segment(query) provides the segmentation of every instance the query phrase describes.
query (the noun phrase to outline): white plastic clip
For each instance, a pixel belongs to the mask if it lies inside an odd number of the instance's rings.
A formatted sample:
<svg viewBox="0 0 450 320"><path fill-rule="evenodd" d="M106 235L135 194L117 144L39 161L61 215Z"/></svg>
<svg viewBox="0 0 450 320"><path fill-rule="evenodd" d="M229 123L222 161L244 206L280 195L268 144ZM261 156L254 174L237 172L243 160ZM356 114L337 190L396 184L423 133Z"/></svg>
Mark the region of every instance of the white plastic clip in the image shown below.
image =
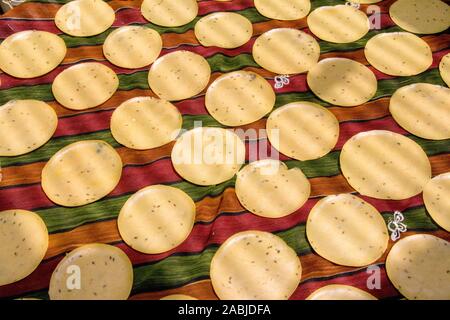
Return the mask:
<svg viewBox="0 0 450 320"><path fill-rule="evenodd" d="M277 89L283 88L284 86L290 84L289 75L279 75L274 77L275 85L274 83L274 88Z"/></svg>
<svg viewBox="0 0 450 320"><path fill-rule="evenodd" d="M394 214L394 218L389 218L387 228L388 226L388 229L391 233L391 238L394 242L400 238L401 234L402 233L407 231L407 225L401 222L405 220L403 214L399 211L395 211Z"/></svg>

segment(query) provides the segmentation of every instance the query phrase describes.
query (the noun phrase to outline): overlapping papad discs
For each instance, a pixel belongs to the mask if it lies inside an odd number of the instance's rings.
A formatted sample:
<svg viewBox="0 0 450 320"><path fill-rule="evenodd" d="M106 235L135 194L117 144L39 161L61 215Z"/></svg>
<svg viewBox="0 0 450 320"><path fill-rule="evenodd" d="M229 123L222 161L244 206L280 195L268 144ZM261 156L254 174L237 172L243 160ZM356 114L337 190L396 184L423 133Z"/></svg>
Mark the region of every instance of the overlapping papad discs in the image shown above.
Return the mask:
<svg viewBox="0 0 450 320"><path fill-rule="evenodd" d="M429 0L425 1L421 0L398 0L391 5L389 11L390 16L394 22L404 30L420 34L429 34L438 33L447 29L450 25L450 6L439 0Z"/></svg>
<svg viewBox="0 0 450 320"><path fill-rule="evenodd" d="M449 242L435 236L426 234L417 234L400 239L392 248L389 253L386 260L386 268L387 274L391 282L407 299L422 300L450 300L450 244Z"/></svg>
<svg viewBox="0 0 450 320"><path fill-rule="evenodd" d="M133 270L131 262L127 255L120 249L114 246L104 244L96 243L94 244L89 244L79 247L72 251L63 258L57 266L52 275L49 287L49 296L51 300L126 300L129 296L133 283Z"/></svg>
<svg viewBox="0 0 450 320"><path fill-rule="evenodd" d="M182 123L182 118L181 114L175 106L168 101L150 97L135 97L124 102L117 108L114 111L111 118L111 132L113 136L118 142L127 147L133 149L142 150L154 148L164 145L176 139L181 129Z"/></svg>
<svg viewBox="0 0 450 320"><path fill-rule="evenodd" d="M335 146L338 140L339 132L339 122L333 114L325 108L317 104L309 102L293 102L278 108L270 114L266 124L267 134L272 146L283 154L295 159L305 161L319 158L330 152Z"/></svg>
<svg viewBox="0 0 450 320"><path fill-rule="evenodd" d="M275 93L269 82L259 75L253 72L245 71L237 71L220 75L208 88L205 97L205 104L208 111L212 117L222 124L228 126L236 126L248 124L256 121L262 118L272 110L274 106L276 98Z"/></svg>
<svg viewBox="0 0 450 320"><path fill-rule="evenodd" d="M338 5L334 6L323 6L316 9L308 16L308 25L312 33L322 40L337 43L350 43L358 40L368 33L370 26L369 20L366 14L362 11L348 5Z"/></svg>
<svg viewBox="0 0 450 320"><path fill-rule="evenodd" d="M343 175L351 186L361 194L379 199L386 199L399 200L406 199L421 193L425 185L431 178L431 165L425 152L418 144L409 138L393 132L384 130L373 130L356 134L345 143L340 154L340 165Z"/></svg>
<svg viewBox="0 0 450 320"><path fill-rule="evenodd" d="M80 206L96 201L105 196L113 190L118 183L120 179L122 171L122 162L118 153L107 143L101 140L87 140L77 142L70 144L56 152L45 165L42 172L42 187L47 196L54 202L60 205L70 207Z"/></svg>
<svg viewBox="0 0 450 320"><path fill-rule="evenodd" d="M341 194L328 196L320 200L312 209L308 217L306 228L306 235L314 251L326 259L334 263L341 265L357 267L368 265L378 260L386 250L389 239L388 231L384 220L378 210L361 198L348 194Z"/></svg>
<svg viewBox="0 0 450 320"><path fill-rule="evenodd" d="M79 63L61 72L55 79L52 85L52 91L55 98L60 104L67 108L75 110L82 110L92 108L102 104L112 97L119 85L119 81L117 76L113 70L103 64L95 62Z"/></svg>
<svg viewBox="0 0 450 320"><path fill-rule="evenodd" d="M409 76L416 75L425 71L432 65L433 60L432 51L429 45L419 37L413 34L405 32L393 32L389 33L383 33L376 35L369 40L366 44L364 52L367 60L373 67L386 74L396 76Z"/></svg>
<svg viewBox="0 0 450 320"><path fill-rule="evenodd" d="M254 231L245 231L234 234L223 243L213 257L211 263L210 276L215 293L223 300L287 300L298 287L303 269L295 251L285 243L283 239L268 232Z"/></svg>
<svg viewBox="0 0 450 320"><path fill-rule="evenodd" d="M35 100L12 100L0 107L0 156L18 156L32 151L42 146L51 138L55 131L58 123L58 119L55 110L44 102Z"/></svg>
<svg viewBox="0 0 450 320"><path fill-rule="evenodd" d="M0 286L10 284L25 278L35 270L44 258L48 247L48 232L44 221L36 214L32 212L24 210L8 210L0 212Z"/></svg>
<svg viewBox="0 0 450 320"><path fill-rule="evenodd" d="M437 176L430 180L426 185L423 192L423 197L424 201L427 211L436 223L444 229L450 232L450 173L448 172Z"/></svg>
<svg viewBox="0 0 450 320"><path fill-rule="evenodd" d="M195 25L195 36L202 45L206 47L214 46L222 48L236 48L243 45L249 41L253 33L253 29L251 21L239 14L232 12L215 12L201 18Z"/></svg>
<svg viewBox="0 0 450 320"><path fill-rule="evenodd" d="M416 83L398 89L393 95L390 100L389 110L396 122L406 130L417 136L427 139L438 140L450 139L450 89L442 86L425 83Z"/></svg>
<svg viewBox="0 0 450 320"><path fill-rule="evenodd" d="M355 287L346 285L327 285L316 290L305 299L307 300L377 300L377 298L365 291Z"/></svg>
<svg viewBox="0 0 450 320"><path fill-rule="evenodd" d="M148 76L149 85L153 92L161 98L170 101L175 101L190 98L200 93L208 84L210 78L211 70L209 65L206 59L199 55L189 51L179 50L167 54L161 57L154 62L151 67Z"/></svg>
<svg viewBox="0 0 450 320"><path fill-rule="evenodd" d="M115 17L115 12L105 1L99 0L75 0L67 3L58 10L55 16L55 24L61 31L67 34L78 37L87 37L99 34L107 30L114 23Z"/></svg>
<svg viewBox="0 0 450 320"><path fill-rule="evenodd" d="M182 177L190 182L199 185L213 185L221 183L230 179L237 173L244 162L246 152L244 143L239 136L232 131L220 128L199 127L188 131L178 138L172 150L171 159L176 172Z"/></svg>
<svg viewBox="0 0 450 320"><path fill-rule="evenodd" d="M145 19L157 25L168 27L175 27L184 25L192 21L196 18L198 11L198 7L197 0L143 0L141 7L141 12Z"/></svg>
<svg viewBox="0 0 450 320"><path fill-rule="evenodd" d="M32 78L44 75L56 68L63 60L66 54L67 49L64 40L51 32L30 30L15 33L6 38L0 45L0 69L10 75L19 78Z"/></svg>
<svg viewBox="0 0 450 320"><path fill-rule="evenodd" d="M289 169L282 161L268 159L253 162L246 166L238 172L235 187L236 194L240 202L246 209L259 216L271 218L276 218L283 217L292 213L301 208L308 199L310 192L310 183L303 173L299 168L295 168Z"/></svg>
<svg viewBox="0 0 450 320"><path fill-rule="evenodd" d="M297 29L289 28L277 28L264 33L257 38L253 46L252 52L254 60L265 69L278 74L293 74L302 73L308 71L318 62L320 54L320 47L316 40L310 35Z"/></svg>
<svg viewBox="0 0 450 320"><path fill-rule="evenodd" d="M160 300L198 300L198 299L188 295L180 294L173 294L161 298Z"/></svg>
<svg viewBox="0 0 450 320"><path fill-rule="evenodd" d="M158 32L147 27L130 25L132 26L124 26L117 29L110 33L103 44L103 52L106 58L112 63L120 67L134 69L144 67L154 62L159 55L162 49L162 39Z"/></svg>
<svg viewBox="0 0 450 320"><path fill-rule="evenodd" d="M375 94L377 90L377 80L373 72L363 64L346 58L327 58L322 60L311 69L307 75L307 82L311 90L321 99L332 104L345 107L355 106L360 105L370 100Z"/></svg>
<svg viewBox="0 0 450 320"><path fill-rule="evenodd" d="M124 241L130 246L137 251L149 254L155 254L165 252L170 250L181 244L189 235L193 227L195 219L196 209L195 203L186 193L179 189L170 186L160 185L153 185L140 190L130 197L121 209L118 219L118 226L120 234Z"/></svg>
<svg viewBox="0 0 450 320"><path fill-rule="evenodd" d="M284 20L295 20L300 19L308 15L311 8L310 0L255 0L254 4L258 12L262 15L271 19Z"/></svg>
<svg viewBox="0 0 450 320"><path fill-rule="evenodd" d="M442 58L440 63L439 66L440 74L445 83L450 87L450 53L449 53Z"/></svg>

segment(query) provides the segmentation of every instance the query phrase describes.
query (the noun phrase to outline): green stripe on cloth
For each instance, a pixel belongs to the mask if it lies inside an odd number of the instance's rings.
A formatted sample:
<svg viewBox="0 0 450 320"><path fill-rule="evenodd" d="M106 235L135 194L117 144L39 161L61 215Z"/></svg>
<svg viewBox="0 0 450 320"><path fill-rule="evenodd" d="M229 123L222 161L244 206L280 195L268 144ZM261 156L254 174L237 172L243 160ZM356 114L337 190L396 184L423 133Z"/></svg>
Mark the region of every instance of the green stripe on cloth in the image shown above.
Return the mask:
<svg viewBox="0 0 450 320"><path fill-rule="evenodd" d="M414 83L425 82L438 85L445 85L437 69L431 69L419 75L378 81L378 90L372 100L391 95L400 87ZM52 93L50 84L42 84L33 86L23 86L2 90L0 96L0 105L14 99L35 99L45 101L54 101L54 97ZM239 70L245 67L253 67L257 66L250 54L243 54L233 57L228 57L221 54L217 54L207 59L213 72L219 71L224 72ZM119 90L145 89L149 89L147 77L149 72L141 71L128 75L124 74L118 75L119 79ZM304 100L320 103L325 106L330 105L322 101L315 97L313 93L307 92L286 93L277 95L276 105L277 107L293 101Z"/></svg>

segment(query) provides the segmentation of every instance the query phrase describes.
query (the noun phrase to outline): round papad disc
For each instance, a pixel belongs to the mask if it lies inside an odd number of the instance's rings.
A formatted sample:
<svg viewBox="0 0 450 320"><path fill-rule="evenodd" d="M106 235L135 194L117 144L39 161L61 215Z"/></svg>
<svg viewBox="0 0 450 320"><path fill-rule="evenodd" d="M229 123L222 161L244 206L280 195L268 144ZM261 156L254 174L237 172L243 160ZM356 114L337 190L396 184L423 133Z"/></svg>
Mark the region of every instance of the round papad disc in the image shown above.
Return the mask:
<svg viewBox="0 0 450 320"><path fill-rule="evenodd" d="M58 120L56 113L53 108L43 102L35 100L12 100L0 107L0 156L16 156L28 153L44 145L52 136L57 128Z"/></svg>
<svg viewBox="0 0 450 320"><path fill-rule="evenodd" d="M88 62L75 65L61 72L55 79L52 85L52 91L55 98L60 104L67 108L75 110L82 110L92 108L102 104L112 97L119 85L119 79L113 70L103 64L95 62Z"/></svg>
<svg viewBox="0 0 450 320"><path fill-rule="evenodd" d="M328 285L318 289L306 298L306 300L377 300L377 298L367 292L355 287L346 285Z"/></svg>
<svg viewBox="0 0 450 320"><path fill-rule="evenodd" d="M161 57L154 62L151 67L148 76L149 85L153 92L161 98L170 101L176 101L190 98L200 93L208 84L210 78L211 70L207 60L201 56L195 53L189 51L179 50L167 54Z"/></svg>
<svg viewBox="0 0 450 320"><path fill-rule="evenodd" d="M282 161L266 159L253 162L246 166L238 172L235 187L236 194L241 204L249 211L259 216L271 218L279 218L290 214L301 208L308 199L310 192L310 183L303 173L299 168L293 168L289 170Z"/></svg>
<svg viewBox="0 0 450 320"><path fill-rule="evenodd" d="M279 237L268 232L254 231L245 231L233 235L222 244L215 254L211 262L210 276L214 290L221 300L287 300L297 288L301 279L302 267L296 252Z"/></svg>
<svg viewBox="0 0 450 320"><path fill-rule="evenodd" d="M450 232L450 173L446 173L437 176L430 180L426 185L423 192L423 197L424 201L427 211L436 223L444 229Z"/></svg>
<svg viewBox="0 0 450 320"><path fill-rule="evenodd" d="M67 3L58 10L55 16L55 24L61 31L72 36L81 37L90 37L102 33L113 25L115 18L115 12L107 3L101 0L75 0Z"/></svg>
<svg viewBox="0 0 450 320"><path fill-rule="evenodd" d="M272 146L282 153L292 158L303 161L315 159L319 158L329 153L335 146L338 140L339 132L339 123L335 116L325 108L317 104L309 102L294 102L278 108L270 114L266 124L267 134Z"/></svg>
<svg viewBox="0 0 450 320"><path fill-rule="evenodd" d="M387 257L386 262L386 269L388 277L392 283L407 299L414 300L450 300L450 243L442 239L432 235L422 234L416 234L399 240L392 248Z"/></svg>
<svg viewBox="0 0 450 320"><path fill-rule="evenodd" d="M36 214L32 212L24 210L7 210L0 212L0 285L1 286L16 282L25 278L35 270L44 258L48 247L48 232L44 221Z"/></svg>
<svg viewBox="0 0 450 320"><path fill-rule="evenodd" d="M337 43L349 43L359 40L369 32L370 26L369 19L365 13L355 8L348 5L337 5L335 6L323 6L316 9L308 16L307 22L311 32L319 38L326 41Z"/></svg>
<svg viewBox="0 0 450 320"><path fill-rule="evenodd" d="M60 262L53 273L50 281L49 292L49 296L51 300L126 300L129 296L133 283L133 269L130 260L122 250L116 247L105 244L89 244L77 248L65 256Z"/></svg>
<svg viewBox="0 0 450 320"><path fill-rule="evenodd" d="M442 78L447 85L448 86L450 86L450 53L449 53L442 58L439 66L440 74Z"/></svg>
<svg viewBox="0 0 450 320"><path fill-rule="evenodd" d="M118 153L106 142L99 140L87 140L73 143L56 152L45 165L42 172L42 187L47 196L54 202L63 206L72 207L84 205L98 200L102 198L112 191L118 183L120 179L122 171L122 162Z"/></svg>
<svg viewBox="0 0 450 320"><path fill-rule="evenodd" d="M398 89L393 95L390 100L389 110L396 122L406 130L417 136L427 139L438 140L450 139L450 89L442 86L425 83L416 83Z"/></svg>
<svg viewBox="0 0 450 320"><path fill-rule="evenodd" d="M284 20L295 20L300 19L308 15L311 8L310 0L255 0L254 4L258 12L262 15L266 17L271 19Z"/></svg>
<svg viewBox="0 0 450 320"><path fill-rule="evenodd" d="M123 239L129 246L138 251L148 254L155 254L168 251L180 245L189 235L193 227L195 219L196 209L195 203L186 193L179 189L173 187L161 185L153 185L140 190L129 198L122 208L118 218L118 226L120 234Z"/></svg>
<svg viewBox="0 0 450 320"><path fill-rule="evenodd" d="M370 100L375 94L377 90L377 80L373 72L361 63L349 59L341 58L326 58L314 66L307 74L307 83L311 90L321 99L332 104L345 107L355 106L360 105Z"/></svg>
<svg viewBox="0 0 450 320"><path fill-rule="evenodd" d="M358 267L365 266L375 262L381 257L387 248L389 237L387 228L384 220L380 213L371 205L360 198L349 194L342 194L328 196L322 199L314 206L309 215L306 226L306 235L312 247L319 255L332 262L340 265Z"/></svg>
<svg viewBox="0 0 450 320"><path fill-rule="evenodd" d="M249 41L252 35L253 31L252 23L245 17L239 14L231 12L216 12L201 18L195 25L195 35L198 40L203 46L208 47L213 46L221 48L226 48L228 49L240 47Z"/></svg>
<svg viewBox="0 0 450 320"><path fill-rule="evenodd" d="M450 25L450 6L439 0L429 0L425 1L421 0L398 0L391 5L389 11L390 16L394 22L404 30L420 34L429 34L438 33L447 29Z"/></svg>
<svg viewBox="0 0 450 320"><path fill-rule="evenodd" d="M425 185L431 178L431 165L425 152L416 142L402 135L390 131L380 130L371 130L373 131L362 132L352 137L344 144L340 156L340 165L343 175L351 186L361 194L379 199L385 199L400 200L409 198L421 193Z"/></svg>
<svg viewBox="0 0 450 320"><path fill-rule="evenodd" d="M245 146L241 138L231 131L220 128L199 127L188 131L178 138L172 150L171 157L173 165L179 175L190 182L199 185L215 185L226 181L232 178L239 170L245 160Z"/></svg>
<svg viewBox="0 0 450 320"><path fill-rule="evenodd" d="M257 38L254 44L252 53L255 61L265 69L278 74L293 74L302 73L308 71L318 62L320 54L320 47L316 40L308 34L299 30L291 28L277 28L266 32Z"/></svg>
<svg viewBox="0 0 450 320"><path fill-rule="evenodd" d="M141 7L141 12L145 19L157 25L168 27L175 27L184 25L192 21L196 18L198 11L198 5L196 0L143 0Z"/></svg>
<svg viewBox="0 0 450 320"><path fill-rule="evenodd" d="M182 116L176 107L167 101L151 97L136 97L123 102L119 107L114 110L111 119L111 132L114 138L120 143L131 149L144 150L159 147L168 143L176 138L181 130L182 122Z"/></svg>
<svg viewBox="0 0 450 320"><path fill-rule="evenodd" d="M52 33L41 31L23 31L15 33L6 38L0 45L0 69L10 75L19 78L32 78L41 76L48 73L57 67L63 60L66 54L67 49L64 40Z"/></svg>
<svg viewBox="0 0 450 320"><path fill-rule="evenodd" d="M205 104L207 109L211 116L223 125L232 126L237 126L251 123L261 119L272 110L275 103L276 96L270 84L262 77L254 72L242 71L227 73L219 77L211 84L207 90L205 98Z"/></svg>
<svg viewBox="0 0 450 320"><path fill-rule="evenodd" d="M123 26L110 33L103 44L103 52L106 58L113 64L123 68L135 69L144 67L154 62L159 55L162 49L162 39L158 32L149 28L141 26Z"/></svg>
<svg viewBox="0 0 450 320"><path fill-rule="evenodd" d="M386 74L396 76L411 76L416 75L425 71L430 67L433 61L432 51L429 45L423 40L417 36L406 32L393 32L391 33L381 33L371 38L366 44L364 52L367 60L373 67Z"/></svg>

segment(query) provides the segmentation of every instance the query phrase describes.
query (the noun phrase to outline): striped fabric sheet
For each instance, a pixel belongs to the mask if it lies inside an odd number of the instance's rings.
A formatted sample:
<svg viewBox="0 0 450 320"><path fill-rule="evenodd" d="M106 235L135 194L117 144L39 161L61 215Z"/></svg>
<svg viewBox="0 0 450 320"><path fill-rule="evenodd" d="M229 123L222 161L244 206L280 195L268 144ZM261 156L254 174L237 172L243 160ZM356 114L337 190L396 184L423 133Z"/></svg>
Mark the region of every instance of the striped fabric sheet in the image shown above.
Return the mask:
<svg viewBox="0 0 450 320"><path fill-rule="evenodd" d="M388 112L389 98L397 88L411 83L422 82L444 85L437 68L441 57L450 52L450 33L444 33L422 37L433 49L434 62L429 70L417 76L402 78L391 77L372 69L379 80L377 93L371 101L358 107L346 108L331 106L315 97L307 87L305 75L291 76L289 85L277 91L276 107L298 100L317 102L329 108L339 120L341 133L337 147L322 159L302 162L282 157L288 166L301 168L309 179L312 187L311 197L301 209L286 217L274 220L258 217L248 212L239 204L234 191L234 179L216 186L200 187L184 181L174 170L170 161L170 154L173 143L153 150L143 151L131 150L121 146L113 139L109 130L109 119L114 109L122 102L132 97L142 95L154 96L147 83L147 68L139 70L127 70L113 66L103 57L101 45L107 35L116 27L132 24L148 25L161 33L164 45L163 54L180 49L196 52L207 58L213 72L211 82L223 73L241 69L253 71L263 76L273 84L274 74L259 67L251 56L252 43L259 34L276 27L294 27L309 32L305 19L294 21L274 21L261 16L254 7L252 0L237 0L226 2L209 0L199 1L199 16L218 11L236 11L250 19L254 28L254 36L250 42L237 49L203 48L196 40L193 31L195 22L176 28L164 28L147 23L140 14L140 0L108 2L116 10L116 21L111 29L97 36L86 38L77 38L61 34L52 21L53 16L64 1L56 0L43 0L24 3L0 17L0 40L15 32L32 29L49 31L61 35L68 47L67 55L61 66L47 75L35 79L21 80L0 72L0 105L10 100L31 98L47 101L56 111L59 117L59 124L53 139L39 149L24 156L0 158L3 179L0 183L0 210L17 208L35 211L43 218L50 232L50 245L44 261L29 277L16 283L0 287L0 298L35 297L48 299L47 290L51 273L67 251L85 243L100 242L116 245L125 251L134 265L134 283L131 299L157 299L167 294L184 293L203 299L217 299L209 279L209 263L218 246L234 233L251 229L273 232L283 238L299 254L303 268L302 281L291 299L303 299L316 289L326 284L348 284L366 290L367 269L337 266L315 254L308 243L305 233L305 222L309 211L320 198L330 194L354 192L339 171L338 157L343 144L354 134L373 129L384 129L407 135L423 147L430 159L434 175L450 171L450 140L430 141L413 136L397 125ZM115 220L121 207L131 194L143 187L159 183L168 184L184 190L196 201L197 211L196 223L190 236L182 245L166 253L155 255L145 255L131 249L120 238ZM59 149L73 142L88 139L102 139L114 146L119 153L125 165L121 181L112 193L100 201L79 208L63 208L52 203L44 194L40 185L40 173L46 161ZM97 108L81 111L73 111L64 108L55 101L51 91L51 84L56 74L79 61L100 61L115 70L120 80L119 89L111 99ZM384 201L363 197L380 211L387 221L395 210L403 211L409 231L401 236L418 233L430 233L450 241L450 234L437 226L429 217L423 204L422 195L401 201ZM366 41L376 33L399 31L388 15L388 9L393 0L380 1L382 30L373 30L360 41L344 45L319 41L322 57L347 57L368 65L363 52ZM193 98L175 103L183 115L183 128L192 128L195 120L209 126L221 126L205 111L204 92ZM381 268L381 289L369 291L378 298L399 298L399 294L388 280L384 266L386 254L375 263ZM345 2L337 0L312 0L313 8ZM262 119L244 128L264 128L266 119ZM246 141L248 147L266 138L260 135L257 141Z"/></svg>

